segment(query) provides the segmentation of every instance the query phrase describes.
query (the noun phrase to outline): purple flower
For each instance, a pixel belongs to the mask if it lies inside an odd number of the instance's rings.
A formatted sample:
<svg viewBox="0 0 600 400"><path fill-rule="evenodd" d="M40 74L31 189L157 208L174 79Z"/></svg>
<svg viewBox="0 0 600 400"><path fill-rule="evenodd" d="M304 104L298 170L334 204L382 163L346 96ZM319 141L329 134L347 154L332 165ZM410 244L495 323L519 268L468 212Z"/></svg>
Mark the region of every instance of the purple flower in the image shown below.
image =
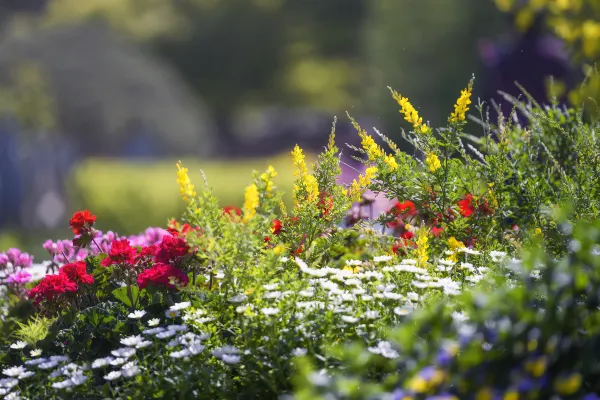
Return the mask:
<svg viewBox="0 0 600 400"><path fill-rule="evenodd" d="M26 284L27 283L31 280L32 276L31 274L25 271L19 271L10 275L7 280L8 283L22 284Z"/></svg>
<svg viewBox="0 0 600 400"><path fill-rule="evenodd" d="M8 256L4 253L0 253L0 268L5 268L9 262L9 260Z"/></svg>
<svg viewBox="0 0 600 400"><path fill-rule="evenodd" d="M581 400L600 400L600 397L597 395L593 393L590 393L581 398Z"/></svg>

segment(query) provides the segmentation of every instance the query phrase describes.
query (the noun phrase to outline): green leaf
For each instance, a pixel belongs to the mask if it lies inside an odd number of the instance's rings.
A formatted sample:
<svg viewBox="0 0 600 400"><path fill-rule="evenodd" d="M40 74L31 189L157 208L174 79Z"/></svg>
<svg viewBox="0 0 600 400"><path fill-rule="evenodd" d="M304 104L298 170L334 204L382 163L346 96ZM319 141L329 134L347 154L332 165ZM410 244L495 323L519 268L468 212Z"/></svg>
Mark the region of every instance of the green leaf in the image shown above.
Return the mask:
<svg viewBox="0 0 600 400"><path fill-rule="evenodd" d="M133 304L128 292L128 289L125 285L112 291L113 296L118 300L125 304L126 306L131 307L136 304L139 296L139 289L135 286L131 286L131 292L133 300Z"/></svg>

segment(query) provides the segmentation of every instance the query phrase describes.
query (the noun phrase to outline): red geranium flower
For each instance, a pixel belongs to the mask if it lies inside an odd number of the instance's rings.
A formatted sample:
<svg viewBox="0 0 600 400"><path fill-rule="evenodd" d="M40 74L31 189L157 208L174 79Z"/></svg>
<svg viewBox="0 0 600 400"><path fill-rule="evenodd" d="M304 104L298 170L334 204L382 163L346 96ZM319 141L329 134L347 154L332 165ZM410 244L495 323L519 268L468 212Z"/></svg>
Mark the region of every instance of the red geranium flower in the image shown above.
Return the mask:
<svg viewBox="0 0 600 400"><path fill-rule="evenodd" d="M435 225L431 228L431 232L432 236L436 237L439 236L444 229L442 226L435 226Z"/></svg>
<svg viewBox="0 0 600 400"><path fill-rule="evenodd" d="M97 216L91 214L89 210L85 210L76 212L70 220L69 223L72 230L76 235L84 233L87 229L91 228L94 224Z"/></svg>
<svg viewBox="0 0 600 400"><path fill-rule="evenodd" d="M157 263L152 267L140 273L137 278L137 282L140 289L144 289L150 284L157 286L163 286L170 289L175 289L179 286L185 286L188 284L189 280L188 276L181 270L171 265L161 263Z"/></svg>
<svg viewBox="0 0 600 400"><path fill-rule="evenodd" d="M395 221L392 221L387 224L389 228L395 228L401 225L403 221L413 216L417 215L417 212L415 204L411 200L407 200L403 202L397 202L388 212L392 214L393 217L395 217Z"/></svg>
<svg viewBox="0 0 600 400"><path fill-rule="evenodd" d="M468 217L472 215L475 211L475 208L473 196L471 194L467 194L462 200L458 201L459 209L460 207L460 212L463 217Z"/></svg>
<svg viewBox="0 0 600 400"><path fill-rule="evenodd" d="M71 281L66 274L58 274L56 275L48 275L41 280L39 284L28 292L28 296L33 300L34 304L39 304L42 300L50 301L54 300L59 295L67 293L72 293L77 291L77 284Z"/></svg>
<svg viewBox="0 0 600 400"><path fill-rule="evenodd" d="M406 250L411 247L414 248L416 247L416 244L407 239L402 239L398 241L393 245L392 250L395 254L406 255L407 251Z"/></svg>
<svg viewBox="0 0 600 400"><path fill-rule="evenodd" d="M406 231L400 235L400 238L408 240L412 239L414 237L414 233L410 231Z"/></svg>
<svg viewBox="0 0 600 400"><path fill-rule="evenodd" d="M137 252L135 248L131 247L129 240L124 239L122 240L116 240L111 243L111 248L107 258L102 261L102 266L108 266L118 264L134 264L136 257Z"/></svg>
<svg viewBox="0 0 600 400"><path fill-rule="evenodd" d="M272 222L272 230L273 234L277 234L276 235L280 233L282 228L282 222L278 219L274 219Z"/></svg>
<svg viewBox="0 0 600 400"><path fill-rule="evenodd" d="M59 274L63 274L67 276L69 280L75 283L79 284L83 284L90 285L94 283L94 277L86 272L86 263L83 261L78 261L73 263L63 265L59 270Z"/></svg>
<svg viewBox="0 0 600 400"><path fill-rule="evenodd" d="M159 263L163 263L167 264L173 260L186 255L189 251L189 247L183 238L179 237L168 236L164 236L157 252L155 256L155 261Z"/></svg>
<svg viewBox="0 0 600 400"><path fill-rule="evenodd" d="M156 245L148 245L150 246L145 246L138 250L137 253L135 261L136 265L139 262L148 260L153 259L156 254L158 250L158 246Z"/></svg>
<svg viewBox="0 0 600 400"><path fill-rule="evenodd" d="M231 216L240 216L242 215L242 211L241 208L234 206L228 205L230 206L227 206L223 207L223 213L228 215Z"/></svg>

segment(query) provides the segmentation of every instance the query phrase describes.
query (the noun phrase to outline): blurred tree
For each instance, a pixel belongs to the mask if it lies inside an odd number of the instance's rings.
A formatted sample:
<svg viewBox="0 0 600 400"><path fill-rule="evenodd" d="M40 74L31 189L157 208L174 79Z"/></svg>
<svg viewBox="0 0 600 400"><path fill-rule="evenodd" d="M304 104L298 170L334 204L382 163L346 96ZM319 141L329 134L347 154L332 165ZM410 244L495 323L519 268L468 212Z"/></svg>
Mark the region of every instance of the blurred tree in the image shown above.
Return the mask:
<svg viewBox="0 0 600 400"><path fill-rule="evenodd" d="M476 42L484 35L493 35L503 27L504 23L501 15L497 13L492 1L450 0L439 1L435 0L377 0L369 3L369 16L366 30L365 49L368 60L368 77L364 86L372 114L382 117L385 123L380 125L391 136L398 135L399 126L407 128L398 114L398 107L394 103L386 86L390 86L403 95L408 97L424 119L431 121L433 126L445 123L455 101L473 73L477 76L483 65L478 58ZM480 93L476 83L474 93L475 100Z"/></svg>

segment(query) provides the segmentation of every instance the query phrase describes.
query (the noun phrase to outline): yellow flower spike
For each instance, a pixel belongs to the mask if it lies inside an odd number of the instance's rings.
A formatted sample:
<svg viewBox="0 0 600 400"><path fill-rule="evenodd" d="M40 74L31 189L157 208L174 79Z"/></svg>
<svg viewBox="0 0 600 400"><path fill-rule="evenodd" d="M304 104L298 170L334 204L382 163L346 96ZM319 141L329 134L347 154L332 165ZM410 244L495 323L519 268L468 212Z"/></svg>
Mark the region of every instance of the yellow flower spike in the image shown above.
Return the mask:
<svg viewBox="0 0 600 400"><path fill-rule="evenodd" d="M428 168L431 173L433 173L441 167L441 163L439 159L435 153L431 152L429 153L428 153L425 161Z"/></svg>
<svg viewBox="0 0 600 400"><path fill-rule="evenodd" d="M361 144L367 155L370 161L373 161L378 158L382 157L384 153L371 136L367 134L363 131L359 131L359 135L362 139Z"/></svg>
<svg viewBox="0 0 600 400"><path fill-rule="evenodd" d="M419 133L426 134L430 133L430 128L424 123L416 110L412 105L407 98L400 96L396 91L392 91L392 96L397 102L401 108L400 113L404 114L404 119L412 124L415 132Z"/></svg>
<svg viewBox="0 0 600 400"><path fill-rule="evenodd" d="M275 170L273 166L268 166L267 171L261 174L260 178L264 183L265 181L265 192L270 193L272 189L273 185L272 178L276 177L278 174Z"/></svg>
<svg viewBox="0 0 600 400"><path fill-rule="evenodd" d="M456 250L462 248L466 247L463 242L459 241L454 237L450 237L447 241L447 244L449 248L453 253L452 255L448 257L449 262L450 261L457 262L457 257Z"/></svg>
<svg viewBox="0 0 600 400"><path fill-rule="evenodd" d="M493 400L494 396L492 390L489 388L485 387L478 390L475 397L476 400Z"/></svg>
<svg viewBox="0 0 600 400"><path fill-rule="evenodd" d="M318 197L319 192L318 183L315 177L308 172L308 168L305 161L305 157L300 147L297 144L291 154L292 154L293 161L296 168L294 174L300 181L300 185L294 183L294 197L297 205L299 204L297 194L301 191L302 187L306 190L307 196L307 200L311 202L315 201Z"/></svg>
<svg viewBox="0 0 600 400"><path fill-rule="evenodd" d="M349 189L349 195L352 201L356 202L360 201L362 194L362 190L361 186L358 181L355 178L350 188ZM362 177L362 175L359 175L359 181Z"/></svg>
<svg viewBox="0 0 600 400"><path fill-rule="evenodd" d="M395 171L398 169L398 165L395 158L391 155L387 155L384 160L385 163L390 167L391 171Z"/></svg>
<svg viewBox="0 0 600 400"><path fill-rule="evenodd" d="M243 222L248 223L256 214L256 210L259 204L259 193L256 184L250 184L245 190L245 196L244 207L243 205L244 211Z"/></svg>
<svg viewBox="0 0 600 400"><path fill-rule="evenodd" d="M461 91L461 94L456 103L454 107L454 112L450 115L449 120L450 123L456 123L464 121L466 118L466 113L469 109L469 104L471 104L472 85L473 81L471 81L466 89Z"/></svg>
<svg viewBox="0 0 600 400"><path fill-rule="evenodd" d="M301 148L297 144L293 149L292 153L293 162L296 169L293 174L298 177L308 173L308 169L305 161L305 157Z"/></svg>
<svg viewBox="0 0 600 400"><path fill-rule="evenodd" d="M191 182L188 175L188 169L183 167L180 160L176 163L177 171L177 182L180 188L180 193L184 201L189 202L192 198L196 196L196 193L194 185Z"/></svg>
<svg viewBox="0 0 600 400"><path fill-rule="evenodd" d="M428 241L428 235L426 229L421 229L419 232L416 244L417 244L416 254L417 260L417 266L423 266L428 260L428 250L429 246Z"/></svg>

